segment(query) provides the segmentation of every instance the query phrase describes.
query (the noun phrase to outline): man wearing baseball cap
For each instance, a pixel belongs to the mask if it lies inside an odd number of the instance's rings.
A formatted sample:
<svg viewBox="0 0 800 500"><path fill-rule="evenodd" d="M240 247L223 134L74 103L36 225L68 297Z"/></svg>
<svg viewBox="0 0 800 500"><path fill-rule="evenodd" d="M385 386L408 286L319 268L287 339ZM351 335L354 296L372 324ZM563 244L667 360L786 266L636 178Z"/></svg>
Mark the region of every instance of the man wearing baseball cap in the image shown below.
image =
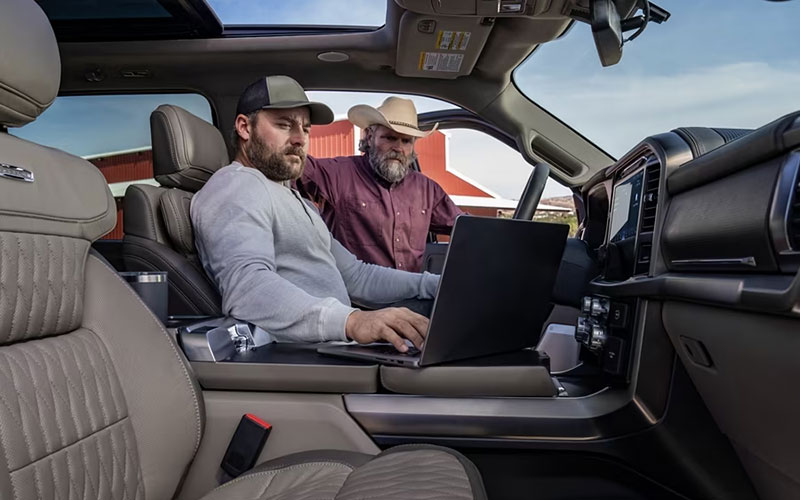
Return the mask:
<svg viewBox="0 0 800 500"><path fill-rule="evenodd" d="M309 102L302 87L287 76L270 76L256 81L245 89L238 102L233 135L234 162L216 172L192 200L190 213L199 255L206 271L221 291L224 314L259 325L279 341L320 341L352 339L362 343L384 340L391 342L401 351L407 351L406 338L419 348L427 330L427 318L404 308L387 308L374 311L361 311L352 307L350 297L361 303L388 305L405 299L434 297L439 276L404 272L361 262L333 238L313 205L291 188L290 182L300 177L305 165L309 131L312 124L325 124L333 121L333 114L325 104Z"/></svg>
<svg viewBox="0 0 800 500"><path fill-rule="evenodd" d="M301 192L319 204L322 216L335 238L363 261L410 271L420 271L429 231L449 234L460 211L441 187L434 181L411 168L416 158L415 141L432 133L436 127L429 131L419 130L416 108L411 100L397 97L388 97L378 109L367 105L356 105L348 111L348 119L363 130L363 138L360 144L362 155L324 159L308 157L304 172L297 185Z"/></svg>

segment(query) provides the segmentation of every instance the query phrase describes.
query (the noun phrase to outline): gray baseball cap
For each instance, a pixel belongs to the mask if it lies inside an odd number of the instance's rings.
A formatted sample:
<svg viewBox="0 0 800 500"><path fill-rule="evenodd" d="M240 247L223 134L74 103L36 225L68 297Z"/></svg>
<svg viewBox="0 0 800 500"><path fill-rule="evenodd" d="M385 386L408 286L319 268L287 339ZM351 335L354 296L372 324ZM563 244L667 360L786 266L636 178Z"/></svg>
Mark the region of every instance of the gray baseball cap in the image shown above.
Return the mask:
<svg viewBox="0 0 800 500"><path fill-rule="evenodd" d="M238 101L236 113L245 115L261 109L287 109L301 107L308 107L310 111L310 120L313 125L327 124L333 122L334 116L332 110L324 104L316 102L309 102L304 90L297 81L287 76L278 75L261 78L248 86L241 95Z"/></svg>

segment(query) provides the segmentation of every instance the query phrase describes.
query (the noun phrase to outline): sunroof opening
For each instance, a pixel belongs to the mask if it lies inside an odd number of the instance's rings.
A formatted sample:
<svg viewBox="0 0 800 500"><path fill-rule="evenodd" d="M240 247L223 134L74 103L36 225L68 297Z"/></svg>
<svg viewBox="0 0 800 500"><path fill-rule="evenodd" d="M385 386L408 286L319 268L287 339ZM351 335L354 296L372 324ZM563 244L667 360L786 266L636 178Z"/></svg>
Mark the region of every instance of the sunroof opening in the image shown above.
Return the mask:
<svg viewBox="0 0 800 500"><path fill-rule="evenodd" d="M168 18L173 17L158 0L36 0L51 21L70 20L117 19L149 19Z"/></svg>
<svg viewBox="0 0 800 500"><path fill-rule="evenodd" d="M255 26L253 25L337 26L378 27L384 25L386 13L386 2L378 0L348 0L344 2L328 0L293 0L289 2L282 0L207 0L208 5L212 8L222 23L227 26L238 25Z"/></svg>

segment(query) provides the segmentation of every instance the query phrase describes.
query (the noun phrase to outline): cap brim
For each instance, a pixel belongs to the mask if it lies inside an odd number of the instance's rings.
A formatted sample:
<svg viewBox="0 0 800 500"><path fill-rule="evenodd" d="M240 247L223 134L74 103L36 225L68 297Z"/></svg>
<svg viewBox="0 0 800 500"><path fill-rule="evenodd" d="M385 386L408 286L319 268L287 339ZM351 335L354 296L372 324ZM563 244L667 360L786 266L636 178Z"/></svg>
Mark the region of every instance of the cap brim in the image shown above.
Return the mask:
<svg viewBox="0 0 800 500"><path fill-rule="evenodd" d="M411 127L404 126L390 123L383 114L373 107L366 105L355 105L348 112L348 119L355 125L363 129L367 128L372 125L381 125L398 133L420 138L426 137L435 131L438 126L437 122L430 131L425 131Z"/></svg>
<svg viewBox="0 0 800 500"><path fill-rule="evenodd" d="M310 112L310 123L313 125L322 125L332 123L334 120L334 115L332 111L327 105L318 102L300 101L286 101L277 103L264 106L260 109L289 109L301 107L308 107Z"/></svg>

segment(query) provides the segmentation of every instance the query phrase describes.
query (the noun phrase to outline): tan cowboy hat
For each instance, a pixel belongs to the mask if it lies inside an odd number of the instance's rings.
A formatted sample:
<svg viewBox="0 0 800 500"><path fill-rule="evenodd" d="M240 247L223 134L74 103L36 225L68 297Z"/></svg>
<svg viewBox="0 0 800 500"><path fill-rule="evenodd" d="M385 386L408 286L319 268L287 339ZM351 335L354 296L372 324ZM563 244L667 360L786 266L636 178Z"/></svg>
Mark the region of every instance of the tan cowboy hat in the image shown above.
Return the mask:
<svg viewBox="0 0 800 500"><path fill-rule="evenodd" d="M398 133L418 137L426 137L438 128L438 123L429 131L419 130L416 110L413 102L408 99L396 97L388 97L377 109L367 105L355 105L348 112L348 119L357 126L363 129L376 124L384 126L393 130Z"/></svg>

